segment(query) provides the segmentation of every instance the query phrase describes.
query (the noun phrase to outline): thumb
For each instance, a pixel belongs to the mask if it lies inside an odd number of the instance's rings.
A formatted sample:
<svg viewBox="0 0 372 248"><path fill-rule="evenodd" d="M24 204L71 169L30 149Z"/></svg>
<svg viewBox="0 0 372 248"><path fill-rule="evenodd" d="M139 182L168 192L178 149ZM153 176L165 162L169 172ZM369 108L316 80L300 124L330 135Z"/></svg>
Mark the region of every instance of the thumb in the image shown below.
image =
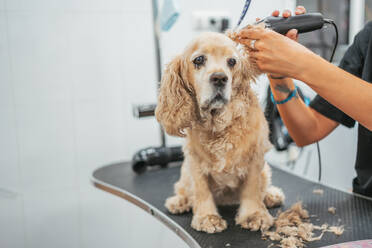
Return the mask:
<svg viewBox="0 0 372 248"><path fill-rule="evenodd" d="M298 30L294 29L292 29L288 31L286 35L287 37L293 40L297 41L298 35Z"/></svg>

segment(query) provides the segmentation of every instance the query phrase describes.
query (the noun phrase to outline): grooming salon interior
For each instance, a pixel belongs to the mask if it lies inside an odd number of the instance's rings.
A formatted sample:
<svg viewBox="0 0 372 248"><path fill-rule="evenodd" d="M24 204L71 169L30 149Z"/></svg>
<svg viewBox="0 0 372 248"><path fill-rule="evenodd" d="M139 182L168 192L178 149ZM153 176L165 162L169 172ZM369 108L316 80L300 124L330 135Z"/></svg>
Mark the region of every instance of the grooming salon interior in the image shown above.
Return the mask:
<svg viewBox="0 0 372 248"><path fill-rule="evenodd" d="M326 247L372 247L372 0L89 0L0 0L0 248L155 248Z"/></svg>

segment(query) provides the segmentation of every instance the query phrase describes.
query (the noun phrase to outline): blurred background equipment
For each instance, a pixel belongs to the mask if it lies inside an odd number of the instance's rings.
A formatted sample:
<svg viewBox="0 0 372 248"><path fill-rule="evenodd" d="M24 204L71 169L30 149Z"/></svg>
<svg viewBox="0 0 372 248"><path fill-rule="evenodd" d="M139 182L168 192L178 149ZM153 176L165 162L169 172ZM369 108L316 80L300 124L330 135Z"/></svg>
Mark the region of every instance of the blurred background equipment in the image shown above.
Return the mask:
<svg viewBox="0 0 372 248"><path fill-rule="evenodd" d="M183 160L182 146L166 147L166 142L164 130L160 127L161 147L151 147L142 149L134 154L132 161L132 168L137 173L142 173L146 171L147 166L155 166L166 167L168 163ZM180 13L178 5L178 0L164 0L163 3L161 12L159 12L158 0L152 0L153 16L153 24L154 40L156 52L157 85L157 89L159 87L161 79L161 59L160 34L159 23L161 26L161 30L165 31L169 31L176 21ZM133 105L133 113L135 117L140 118L154 116L155 112L156 104L149 104L145 105Z"/></svg>
<svg viewBox="0 0 372 248"><path fill-rule="evenodd" d="M133 156L132 161L132 169L137 173L142 173L146 171L147 167L158 166L163 167L167 167L168 163L175 162L183 160L183 152L181 146L176 146L174 147L150 147L143 149L139 151Z"/></svg>
<svg viewBox="0 0 372 248"><path fill-rule="evenodd" d="M297 5L301 5L305 7L308 12L320 12L326 17L333 20L337 26L339 30L339 44L341 49L339 53L336 54L336 58L334 62L339 62L346 48L349 43L350 7L350 0L311 0L313 1L305 0L297 0ZM328 28L324 28L310 33L304 34L299 37L299 42L309 48L314 52L326 59L330 58L335 41L335 34L333 31L329 31Z"/></svg>
<svg viewBox="0 0 372 248"><path fill-rule="evenodd" d="M372 0L365 0L365 19L366 23L368 21L372 21Z"/></svg>
<svg viewBox="0 0 372 248"><path fill-rule="evenodd" d="M160 19L160 24L163 31L169 31L173 25L174 25L177 20L180 13L178 0L164 0L162 7Z"/></svg>
<svg viewBox="0 0 372 248"><path fill-rule="evenodd" d="M264 112L266 119L268 122L270 133L269 137L270 141L274 146L277 151L284 151L288 149L290 145L294 142L284 124L276 105L272 102L271 95L271 89L269 86L267 89L266 104ZM297 91L301 98L308 106L311 100L303 94L301 88L297 87Z"/></svg>

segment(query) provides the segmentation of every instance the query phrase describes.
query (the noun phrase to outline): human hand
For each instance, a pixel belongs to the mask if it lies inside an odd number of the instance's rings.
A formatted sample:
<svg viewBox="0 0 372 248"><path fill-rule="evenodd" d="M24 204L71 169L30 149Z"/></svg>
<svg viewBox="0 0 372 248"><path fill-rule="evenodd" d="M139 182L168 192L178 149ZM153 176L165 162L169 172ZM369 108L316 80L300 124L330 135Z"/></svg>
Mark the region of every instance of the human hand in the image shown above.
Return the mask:
<svg viewBox="0 0 372 248"><path fill-rule="evenodd" d="M293 40L298 41L298 30L294 29L290 29L286 34L287 37ZM301 15L306 13L306 8L303 6L297 6L295 10L295 15ZM292 14L290 10L284 10L282 13L282 17L287 18L291 16ZM276 17L280 16L280 12L279 10L275 10L272 12L272 16ZM278 75L274 75L274 74L272 75L268 75L275 78L279 78L282 76Z"/></svg>
<svg viewBox="0 0 372 248"><path fill-rule="evenodd" d="M294 29L292 29L287 32L286 36L291 39L297 41L298 39L298 30ZM301 15L306 13L306 8L303 6L297 6L295 10L295 15ZM292 14L290 10L284 10L282 14L282 17L287 18L291 16ZM276 17L280 16L280 12L279 10L275 10L272 12L272 16Z"/></svg>
<svg viewBox="0 0 372 248"><path fill-rule="evenodd" d="M247 29L241 30L238 34L238 42L249 48L252 48L252 40L255 40L254 45L254 49L249 49L250 57L254 60L261 71L275 75L279 75L289 77L294 77L298 76L297 74L306 70L309 56L315 55L305 47L295 41L272 30L268 29L264 29L261 27L254 26Z"/></svg>
<svg viewBox="0 0 372 248"><path fill-rule="evenodd" d="M254 44L255 49L250 52L251 57L256 61L259 68L263 71L269 73L273 76L277 77L284 76L290 76L296 72L292 70L300 70L301 63L303 59L300 54L306 55L312 52L296 42L298 38L298 31L295 29L289 30L285 36L279 34L269 29L265 29L250 26L250 28L241 30L238 35L239 40L237 41L248 47L251 47L251 40L257 40ZM306 9L302 6L298 6L295 11L296 16L306 13ZM291 13L289 10L285 10L281 15L285 18L291 17ZM279 10L274 10L271 16L279 16L280 14ZM280 49L276 48L280 47Z"/></svg>

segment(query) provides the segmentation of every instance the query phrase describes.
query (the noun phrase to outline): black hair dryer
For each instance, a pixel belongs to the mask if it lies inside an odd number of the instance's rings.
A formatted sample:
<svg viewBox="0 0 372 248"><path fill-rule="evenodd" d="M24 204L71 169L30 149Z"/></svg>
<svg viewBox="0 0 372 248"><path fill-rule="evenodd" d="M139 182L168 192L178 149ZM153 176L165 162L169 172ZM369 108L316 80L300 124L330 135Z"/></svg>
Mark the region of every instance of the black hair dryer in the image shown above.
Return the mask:
<svg viewBox="0 0 372 248"><path fill-rule="evenodd" d="M148 166L155 166L166 167L168 163L179 161L183 161L183 154L181 145L174 147L150 147L139 150L133 157L132 162L132 168L135 172L139 174L145 172Z"/></svg>

